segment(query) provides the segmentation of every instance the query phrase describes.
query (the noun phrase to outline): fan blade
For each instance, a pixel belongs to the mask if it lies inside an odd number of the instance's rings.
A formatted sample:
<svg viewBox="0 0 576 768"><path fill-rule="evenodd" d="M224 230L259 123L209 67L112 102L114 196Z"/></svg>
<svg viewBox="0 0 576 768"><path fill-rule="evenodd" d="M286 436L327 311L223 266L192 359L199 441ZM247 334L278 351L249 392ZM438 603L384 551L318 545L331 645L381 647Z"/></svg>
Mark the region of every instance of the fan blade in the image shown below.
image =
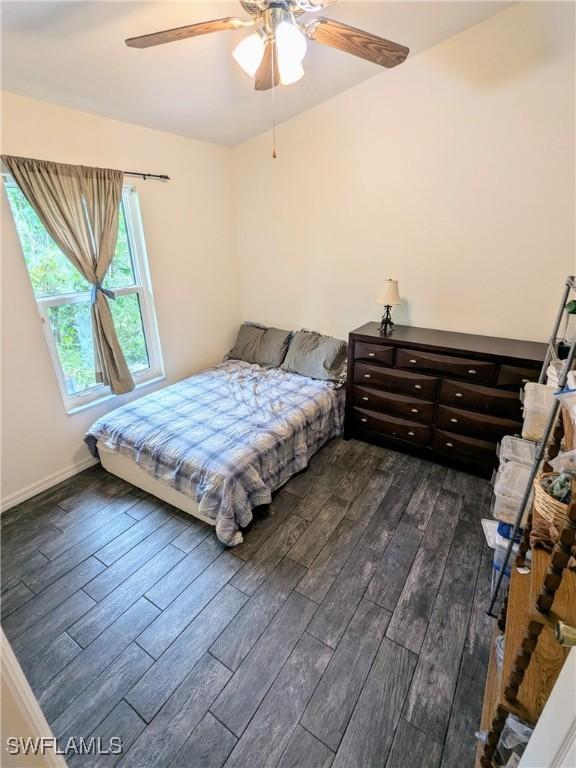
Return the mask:
<svg viewBox="0 0 576 768"><path fill-rule="evenodd" d="M279 78L276 47L272 40L268 40L261 63L255 75L255 90L267 90L279 84Z"/></svg>
<svg viewBox="0 0 576 768"><path fill-rule="evenodd" d="M304 29L306 34L310 39L320 43L343 51L388 68L396 66L405 60L409 52L408 48L359 29L327 18L322 17L309 22Z"/></svg>
<svg viewBox="0 0 576 768"><path fill-rule="evenodd" d="M137 48L144 48L176 41L215 32L239 29L253 24L253 21L245 21L241 19L232 17L227 17L220 19L199 23L127 39L125 42L127 46Z"/></svg>

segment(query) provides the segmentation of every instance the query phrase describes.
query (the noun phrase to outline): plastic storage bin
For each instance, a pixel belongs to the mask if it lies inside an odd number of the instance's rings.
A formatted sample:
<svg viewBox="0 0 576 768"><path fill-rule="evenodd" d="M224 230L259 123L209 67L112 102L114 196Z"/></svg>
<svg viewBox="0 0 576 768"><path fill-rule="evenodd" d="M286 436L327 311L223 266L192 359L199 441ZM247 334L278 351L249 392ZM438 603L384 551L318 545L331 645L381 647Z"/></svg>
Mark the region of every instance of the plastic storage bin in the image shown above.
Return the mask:
<svg viewBox="0 0 576 768"><path fill-rule="evenodd" d="M498 535L494 551L492 575L492 591L493 591L501 569L503 565L509 542L510 540ZM504 595L508 585L512 567L518 551L519 545L515 542L513 546L513 551L504 573L504 578L502 584L502 590Z"/></svg>
<svg viewBox="0 0 576 768"><path fill-rule="evenodd" d="M514 525L502 522L498 522L496 535L509 540L512 536L513 529ZM523 534L523 530L524 529L520 528L517 533L514 539L516 543L520 542ZM496 542L498 541L496 538Z"/></svg>
<svg viewBox="0 0 576 768"><path fill-rule="evenodd" d="M557 360L550 363L547 369L546 374L546 381L548 386L554 387L557 389L559 385L559 380L563 367L563 361Z"/></svg>
<svg viewBox="0 0 576 768"><path fill-rule="evenodd" d="M497 474L494 485L493 512L493 517L505 523L514 524L530 477L530 468L512 461L508 461L502 465ZM522 527L525 523L531 506L533 493L532 491L521 523Z"/></svg>
<svg viewBox="0 0 576 768"><path fill-rule="evenodd" d="M528 440L537 441L542 439L550 411L553 405L555 388L541 384L530 382L526 384L524 392L524 419L522 433L522 437Z"/></svg>
<svg viewBox="0 0 576 768"><path fill-rule="evenodd" d="M499 523L495 540L492 575L492 591L494 590L499 574L502 568L513 528L513 526L505 523ZM512 553L504 573L504 578L502 582L502 588L500 595L506 594L511 572L518 549L519 543L523 532L519 530L514 543Z"/></svg>
<svg viewBox="0 0 576 768"><path fill-rule="evenodd" d="M525 466L532 467L536 454L536 444L528 440L507 435L503 437L498 448L498 454L501 464L511 461Z"/></svg>

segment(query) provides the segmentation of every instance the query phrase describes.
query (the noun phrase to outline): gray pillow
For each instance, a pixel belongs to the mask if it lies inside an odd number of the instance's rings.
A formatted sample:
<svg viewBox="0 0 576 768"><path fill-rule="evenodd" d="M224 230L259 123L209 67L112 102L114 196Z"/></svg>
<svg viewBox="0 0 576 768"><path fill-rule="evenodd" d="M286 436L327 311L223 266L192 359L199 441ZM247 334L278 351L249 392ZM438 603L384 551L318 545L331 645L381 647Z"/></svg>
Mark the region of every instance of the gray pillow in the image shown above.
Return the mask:
<svg viewBox="0 0 576 768"><path fill-rule="evenodd" d="M281 367L285 370L315 379L331 381L337 381L341 379L345 370L346 363L347 343L341 340L314 332L301 330L295 333L292 338L284 362Z"/></svg>
<svg viewBox="0 0 576 768"><path fill-rule="evenodd" d="M228 354L229 358L239 359L249 363L256 363L260 365L278 367L282 364L289 346L291 331L274 328L269 328L251 323L244 323L240 328L235 344Z"/></svg>

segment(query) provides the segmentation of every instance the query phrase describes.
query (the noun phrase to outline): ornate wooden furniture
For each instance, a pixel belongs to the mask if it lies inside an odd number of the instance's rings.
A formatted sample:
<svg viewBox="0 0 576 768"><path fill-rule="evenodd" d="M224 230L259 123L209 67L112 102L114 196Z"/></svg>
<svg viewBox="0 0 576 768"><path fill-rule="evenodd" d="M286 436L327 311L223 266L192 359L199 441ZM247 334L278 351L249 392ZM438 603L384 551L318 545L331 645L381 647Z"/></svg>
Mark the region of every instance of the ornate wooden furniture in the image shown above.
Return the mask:
<svg viewBox="0 0 576 768"><path fill-rule="evenodd" d="M395 325L389 335L381 335L378 324L372 321L349 334L348 370L345 436L388 444L398 450L406 450L464 465L488 473L494 465L498 440L505 435L521 431L521 417L518 393L524 382L537 380L546 351L546 344Z"/></svg>
<svg viewBox="0 0 576 768"><path fill-rule="evenodd" d="M572 481L572 500L568 512L568 520L551 554L539 549L532 549L530 567L525 566L531 518L512 571L508 597L495 633L504 632L504 657L502 673L498 673L494 642L492 648L485 691L481 728L487 731L487 741L478 747L476 768L491 768L494 753L507 716L510 712L529 724L535 725L543 709L569 650L559 645L555 638L554 631L557 621L561 620L572 626L576 625L576 573L566 569L576 540L576 480Z"/></svg>

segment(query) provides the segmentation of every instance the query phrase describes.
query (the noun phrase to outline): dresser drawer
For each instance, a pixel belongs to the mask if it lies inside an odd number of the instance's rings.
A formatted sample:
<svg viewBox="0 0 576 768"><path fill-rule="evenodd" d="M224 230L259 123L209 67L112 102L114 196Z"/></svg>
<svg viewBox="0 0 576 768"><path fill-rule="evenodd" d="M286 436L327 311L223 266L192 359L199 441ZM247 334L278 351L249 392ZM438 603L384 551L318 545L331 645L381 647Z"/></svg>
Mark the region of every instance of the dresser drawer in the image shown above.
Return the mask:
<svg viewBox="0 0 576 768"><path fill-rule="evenodd" d="M439 398L440 402L445 404L490 414L519 420L521 416L521 405L517 392L481 386L467 383L448 380L442 380Z"/></svg>
<svg viewBox="0 0 576 768"><path fill-rule="evenodd" d="M394 348L390 346L386 346L363 342L356 341L354 344L354 359L378 362L387 365L392 365L394 356Z"/></svg>
<svg viewBox="0 0 576 768"><path fill-rule="evenodd" d="M364 385L381 387L389 391L413 395L428 400L434 400L437 387L437 379L433 377L362 363L356 363L354 367L354 383Z"/></svg>
<svg viewBox="0 0 576 768"><path fill-rule="evenodd" d="M381 411L412 420L428 423L432 421L434 409L434 403L398 394L361 386L355 386L353 390L353 402L357 406L375 411Z"/></svg>
<svg viewBox="0 0 576 768"><path fill-rule="evenodd" d="M429 427L417 423L387 415L376 413L372 411L358 408L353 408L353 419L357 426L363 429L368 429L390 438L397 439L416 444L423 445L428 442L431 431Z"/></svg>
<svg viewBox="0 0 576 768"><path fill-rule="evenodd" d="M496 443L440 430L435 429L432 439L432 448L437 454L460 460L465 459L483 462L494 462L496 457Z"/></svg>
<svg viewBox="0 0 576 768"><path fill-rule="evenodd" d="M501 365L497 381L497 384L504 387L510 387L515 389L522 388L528 382L537 382L539 377L541 368L528 368L505 365Z"/></svg>
<svg viewBox="0 0 576 768"><path fill-rule="evenodd" d="M395 367L419 370L427 370L492 384L496 371L496 363L450 356L414 350L397 349Z"/></svg>
<svg viewBox="0 0 576 768"><path fill-rule="evenodd" d="M449 407L439 404L436 419L436 425L441 428L478 437L497 440L506 434L512 434L521 432L522 426L521 422Z"/></svg>

